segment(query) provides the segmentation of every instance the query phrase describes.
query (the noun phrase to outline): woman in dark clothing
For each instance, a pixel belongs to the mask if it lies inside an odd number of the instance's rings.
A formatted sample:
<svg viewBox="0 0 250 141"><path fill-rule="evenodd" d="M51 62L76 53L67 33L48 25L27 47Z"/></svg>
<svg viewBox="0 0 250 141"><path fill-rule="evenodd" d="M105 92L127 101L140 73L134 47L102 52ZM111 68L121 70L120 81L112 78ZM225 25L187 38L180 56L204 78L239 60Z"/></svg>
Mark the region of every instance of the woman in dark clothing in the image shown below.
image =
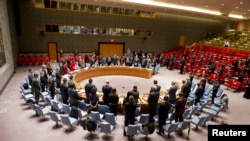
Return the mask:
<svg viewBox="0 0 250 141"><path fill-rule="evenodd" d="M220 82L217 80L214 84L212 88L212 99L211 103L214 104L214 98L215 98L218 91L220 87Z"/></svg>
<svg viewBox="0 0 250 141"><path fill-rule="evenodd" d="M110 95L109 96L109 103L110 111L112 114L113 112L116 117L117 113L117 109L119 98L117 93L116 92L116 88L112 88L111 91Z"/></svg>
<svg viewBox="0 0 250 141"><path fill-rule="evenodd" d="M97 88L95 87L93 87L89 96L89 100L91 108L91 111L97 111L98 105L99 95L95 92L97 92Z"/></svg>

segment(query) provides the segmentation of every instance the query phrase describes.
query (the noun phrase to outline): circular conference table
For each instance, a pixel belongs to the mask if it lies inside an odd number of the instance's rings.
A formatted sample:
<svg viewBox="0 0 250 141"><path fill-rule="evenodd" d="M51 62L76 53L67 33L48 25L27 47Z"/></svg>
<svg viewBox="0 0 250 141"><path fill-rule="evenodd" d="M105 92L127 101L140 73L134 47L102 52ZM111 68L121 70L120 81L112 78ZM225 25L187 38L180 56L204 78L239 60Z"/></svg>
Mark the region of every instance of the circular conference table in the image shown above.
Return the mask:
<svg viewBox="0 0 250 141"><path fill-rule="evenodd" d="M113 75L122 75L139 77L146 78L148 79L152 77L152 71L153 70L149 69L134 67L124 67L116 66L113 66L109 67L96 67L85 69L74 71L73 74L74 78L73 79L74 82L79 95L83 100L86 100L86 96L84 88L85 87L81 85L80 82L87 79L98 76ZM148 106L147 97L148 99L148 94L140 94L139 99L138 105L141 109L141 113L147 113ZM123 110L123 102L126 94L119 96L118 108L118 112L122 112ZM162 91L161 93L160 91L159 104L163 99L164 95L168 94L167 93L167 91ZM102 103L103 101L103 92L99 91L97 93L99 96L99 103ZM66 77L67 77L67 75L63 76Z"/></svg>

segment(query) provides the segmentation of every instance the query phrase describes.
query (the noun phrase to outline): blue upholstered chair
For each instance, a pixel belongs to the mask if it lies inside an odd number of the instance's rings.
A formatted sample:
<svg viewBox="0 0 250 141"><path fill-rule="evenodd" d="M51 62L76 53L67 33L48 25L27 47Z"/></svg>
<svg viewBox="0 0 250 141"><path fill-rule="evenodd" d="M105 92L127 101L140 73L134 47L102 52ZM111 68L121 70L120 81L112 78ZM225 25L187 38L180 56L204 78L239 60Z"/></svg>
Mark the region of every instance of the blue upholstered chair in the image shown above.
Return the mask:
<svg viewBox="0 0 250 141"><path fill-rule="evenodd" d="M70 117L66 115L60 115L62 123L67 126L69 127L65 130L69 130L72 129L77 122L77 119Z"/></svg>
<svg viewBox="0 0 250 141"><path fill-rule="evenodd" d="M177 129L178 123L173 123L171 124L167 124L163 126L163 130L168 133L168 138L170 138L170 133L175 132Z"/></svg>
<svg viewBox="0 0 250 141"><path fill-rule="evenodd" d="M58 122L62 121L61 120L61 119L60 115L53 111L49 111L49 113L51 120L54 120L52 121L56 122L56 127L58 127Z"/></svg>
<svg viewBox="0 0 250 141"><path fill-rule="evenodd" d="M112 113L105 113L105 121L111 124L112 125L114 125L116 123L117 117Z"/></svg>
<svg viewBox="0 0 250 141"><path fill-rule="evenodd" d="M100 127L100 132L102 132L106 134L106 135L112 132L114 128L114 126L113 125L109 125L111 124L106 122L101 122Z"/></svg>
<svg viewBox="0 0 250 141"><path fill-rule="evenodd" d="M129 125L125 127L125 131L127 137L128 135L130 137L137 134L138 126L136 125Z"/></svg>

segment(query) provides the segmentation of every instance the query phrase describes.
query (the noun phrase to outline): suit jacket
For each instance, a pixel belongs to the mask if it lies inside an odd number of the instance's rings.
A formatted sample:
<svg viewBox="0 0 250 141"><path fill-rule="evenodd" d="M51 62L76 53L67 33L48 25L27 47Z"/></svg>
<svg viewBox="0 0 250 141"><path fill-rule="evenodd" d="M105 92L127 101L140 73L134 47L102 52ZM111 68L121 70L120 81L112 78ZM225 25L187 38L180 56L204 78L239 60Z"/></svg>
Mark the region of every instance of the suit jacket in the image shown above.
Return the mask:
<svg viewBox="0 0 250 141"><path fill-rule="evenodd" d="M187 96L189 93L190 92L189 87L187 83L185 83L181 88L181 92L183 92L184 96Z"/></svg>
<svg viewBox="0 0 250 141"><path fill-rule="evenodd" d="M89 95L90 94L92 89L95 85L94 85L91 83L87 83L85 86L85 93Z"/></svg>
<svg viewBox="0 0 250 141"><path fill-rule="evenodd" d="M178 88L176 87L178 86L173 86L171 87L170 88L168 93L169 95L169 101L175 101L176 99L176 93Z"/></svg>
<svg viewBox="0 0 250 141"><path fill-rule="evenodd" d="M184 97L182 97L178 99L175 104L175 114L176 114L180 115L184 113L185 109L186 102L186 98Z"/></svg>
<svg viewBox="0 0 250 141"><path fill-rule="evenodd" d="M199 99L203 96L203 90L202 86L200 86L196 89L195 94L198 100Z"/></svg>
<svg viewBox="0 0 250 141"><path fill-rule="evenodd" d="M159 92L151 92L148 97L148 108L150 109L154 109L158 106L158 102L159 96L160 95Z"/></svg>
<svg viewBox="0 0 250 141"><path fill-rule="evenodd" d="M116 95L114 94L110 94L109 97L109 103L112 105L117 105L119 101L119 98L117 94Z"/></svg>
<svg viewBox="0 0 250 141"><path fill-rule="evenodd" d="M32 85L33 75L32 74L28 74L28 77L29 85Z"/></svg>
<svg viewBox="0 0 250 141"><path fill-rule="evenodd" d="M76 90L72 88L68 88L69 102L70 106L73 106L78 107L79 103L78 104L78 100L80 100L80 96L79 98L78 94Z"/></svg>
<svg viewBox="0 0 250 141"><path fill-rule="evenodd" d="M160 104L158 110L159 119L164 120L166 120L168 118L168 114L170 110L171 106L169 102L164 102Z"/></svg>
<svg viewBox="0 0 250 141"><path fill-rule="evenodd" d="M32 83L32 88L33 92L37 94L38 92L39 94L41 89L40 82L38 79L39 78L33 78Z"/></svg>
<svg viewBox="0 0 250 141"><path fill-rule="evenodd" d="M62 84L60 87L60 90L62 98L64 101L68 99L69 97L68 90L68 86L66 84Z"/></svg>
<svg viewBox="0 0 250 141"><path fill-rule="evenodd" d="M125 105L125 116L127 116L134 117L135 115L136 108L136 104L133 102L126 102Z"/></svg>
<svg viewBox="0 0 250 141"><path fill-rule="evenodd" d="M50 77L49 80L48 84L48 88L51 93L55 93L55 81L53 77Z"/></svg>
<svg viewBox="0 0 250 141"><path fill-rule="evenodd" d="M103 96L103 100L108 100L109 99L109 95L111 92L112 87L109 85L104 85L102 88Z"/></svg>
<svg viewBox="0 0 250 141"><path fill-rule="evenodd" d="M139 98L139 92L136 90L131 90L133 91L129 91L127 94L127 98L126 96L127 102L128 100L130 95L133 95L134 99L134 102L137 103Z"/></svg>

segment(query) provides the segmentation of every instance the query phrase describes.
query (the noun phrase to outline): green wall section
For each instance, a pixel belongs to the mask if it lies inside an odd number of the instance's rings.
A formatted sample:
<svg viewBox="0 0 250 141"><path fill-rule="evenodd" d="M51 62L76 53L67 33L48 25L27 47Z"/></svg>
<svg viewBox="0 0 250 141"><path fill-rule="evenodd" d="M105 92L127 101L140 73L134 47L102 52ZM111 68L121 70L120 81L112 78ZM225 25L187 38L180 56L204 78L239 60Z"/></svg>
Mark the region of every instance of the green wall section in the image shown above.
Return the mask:
<svg viewBox="0 0 250 141"><path fill-rule="evenodd" d="M125 42L125 48L129 48L132 50L142 50L146 52L152 52L157 53L161 51L174 48L178 46L180 35L186 35L186 45L189 45L196 41L203 39L207 34L209 32L214 34L223 32L231 28L233 24L229 21L213 20L181 16L177 15L157 14L155 19L129 16L110 15L104 14L79 12L48 9L39 9L35 8L31 0L20 0L19 2L20 14L21 34L18 39L19 47L19 53L48 53L48 42L57 42L58 50L62 49L66 52L74 52L76 49L80 52L91 52L96 49L98 49L98 42L108 42L111 38L115 39L115 42ZM81 35L61 34L45 33L44 38L36 31L36 24L52 24L83 25L87 25L128 28L151 30L155 32L155 37L144 40L143 37L126 37L102 35Z"/></svg>

